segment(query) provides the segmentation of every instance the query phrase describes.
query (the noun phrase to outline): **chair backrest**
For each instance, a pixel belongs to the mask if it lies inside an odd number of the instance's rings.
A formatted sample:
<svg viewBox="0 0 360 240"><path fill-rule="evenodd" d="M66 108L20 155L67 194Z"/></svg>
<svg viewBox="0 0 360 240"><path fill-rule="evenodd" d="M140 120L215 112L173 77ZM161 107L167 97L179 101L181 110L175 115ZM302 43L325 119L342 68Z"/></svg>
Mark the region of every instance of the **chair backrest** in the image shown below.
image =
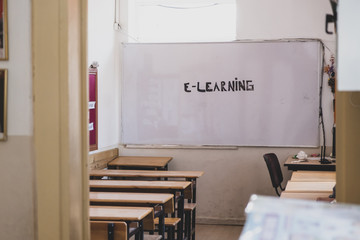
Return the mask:
<svg viewBox="0 0 360 240"><path fill-rule="evenodd" d="M279 196L277 189L279 186L283 191L283 189L281 186L282 180L283 182L283 177L279 162L277 157L276 154L272 153L266 153L268 154L264 154L263 157L266 163L270 176L272 184L276 191Z"/></svg>
<svg viewBox="0 0 360 240"><path fill-rule="evenodd" d="M90 239L93 240L127 240L127 224L124 222L118 222L98 221L90 221L91 237Z"/></svg>

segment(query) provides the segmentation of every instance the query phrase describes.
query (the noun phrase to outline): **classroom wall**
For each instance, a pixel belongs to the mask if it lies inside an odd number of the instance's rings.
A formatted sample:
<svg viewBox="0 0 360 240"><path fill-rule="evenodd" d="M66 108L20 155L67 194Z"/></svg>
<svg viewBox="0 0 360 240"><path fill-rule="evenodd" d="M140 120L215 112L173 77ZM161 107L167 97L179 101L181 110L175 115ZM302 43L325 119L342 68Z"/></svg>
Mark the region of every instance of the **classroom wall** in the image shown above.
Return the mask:
<svg viewBox="0 0 360 240"><path fill-rule="evenodd" d="M0 68L4 68L8 69L8 113L7 117L8 129L8 140L4 142L0 142L0 160L1 164L0 173L0 187L1 191L0 204L0 239L14 240L22 239L26 239L30 240L34 239L34 177L33 134L32 93L31 41L31 1L25 0L8 0L8 24L9 60L5 61L0 61Z"/></svg>
<svg viewBox="0 0 360 240"><path fill-rule="evenodd" d="M244 209L251 194L275 195L265 163L262 157L264 153L275 152L282 164L289 155L293 155L302 150L308 153L318 153L319 149L240 147L234 150L212 149L144 149L126 148L119 144L120 155L139 155L170 156L174 157L169 166L170 170L200 170L206 173L198 180L198 198L197 221L205 223L242 224L245 218ZM325 58L327 62L333 52L335 54L335 35L325 35L325 15L332 11L328 0L313 1L309 0L275 0L270 2L266 0L238 0L237 39L270 39L293 38L320 38L325 44ZM118 80L99 80L99 88L108 89L111 93L115 92L120 96L120 87L116 91L112 89L120 79L120 72L116 72L121 64L117 56L122 53L117 47L126 36L124 31L115 32L110 29L113 23L113 3L101 2L101 9L95 8L96 2L92 0L89 3L89 16L107 12L109 16L103 16L104 23L102 31L107 31L113 42L109 38L101 45L101 49L94 50L94 45L89 44L89 57L92 51L98 51L99 55L98 59L106 58L103 63L98 60L101 68L108 68ZM109 135L109 139L99 139L99 144L103 147L110 146L117 140L121 141L120 136L120 122L114 122L111 117L116 117L114 113L119 114L120 101L108 105L106 110L102 110L107 117L100 120L99 132L103 130L107 133L100 133ZM326 145L331 147L332 143L331 129L333 121L332 104L332 97L325 75L324 80L323 107L326 129ZM289 178L290 172L283 168L285 180ZM126 25L126 20L122 14L122 24ZM113 136L116 131L118 131L118 140ZM327 153L332 152L328 146ZM109 51L112 45L114 51ZM103 32L97 32L98 36ZM89 39L89 43L94 40Z"/></svg>
<svg viewBox="0 0 360 240"><path fill-rule="evenodd" d="M118 70L120 56L119 51L119 33L113 30L114 12L114 7L115 1L106 1L88 0L88 62L89 66L95 61L99 63L98 72L98 143L98 151L105 150L116 147L120 140L118 132L119 132L119 89L120 85L119 78L119 68Z"/></svg>

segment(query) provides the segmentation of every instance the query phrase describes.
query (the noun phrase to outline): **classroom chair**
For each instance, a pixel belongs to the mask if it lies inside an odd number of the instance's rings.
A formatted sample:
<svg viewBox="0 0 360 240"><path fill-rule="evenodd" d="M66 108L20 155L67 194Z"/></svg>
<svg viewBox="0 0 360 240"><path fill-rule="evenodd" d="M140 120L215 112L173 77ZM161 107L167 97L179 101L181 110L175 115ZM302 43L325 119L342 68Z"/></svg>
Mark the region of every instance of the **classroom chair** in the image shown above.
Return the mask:
<svg viewBox="0 0 360 240"><path fill-rule="evenodd" d="M280 195L278 188L280 188L282 192L283 191L286 189L281 186L282 180L283 182L283 177L279 162L277 157L276 154L272 153L266 153L268 154L264 154L263 157L266 163L270 176L272 184L272 185L275 189L276 192L279 197Z"/></svg>

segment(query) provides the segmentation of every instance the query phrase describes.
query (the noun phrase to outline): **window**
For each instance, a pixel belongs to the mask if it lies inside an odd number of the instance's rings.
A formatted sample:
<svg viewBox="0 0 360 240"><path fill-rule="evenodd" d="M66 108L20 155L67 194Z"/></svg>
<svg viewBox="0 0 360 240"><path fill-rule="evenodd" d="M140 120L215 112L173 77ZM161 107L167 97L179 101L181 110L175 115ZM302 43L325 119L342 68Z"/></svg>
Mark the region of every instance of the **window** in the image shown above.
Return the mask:
<svg viewBox="0 0 360 240"><path fill-rule="evenodd" d="M204 42L231 41L236 39L236 0L131 0L129 3L129 34L134 38L129 41L146 42Z"/></svg>

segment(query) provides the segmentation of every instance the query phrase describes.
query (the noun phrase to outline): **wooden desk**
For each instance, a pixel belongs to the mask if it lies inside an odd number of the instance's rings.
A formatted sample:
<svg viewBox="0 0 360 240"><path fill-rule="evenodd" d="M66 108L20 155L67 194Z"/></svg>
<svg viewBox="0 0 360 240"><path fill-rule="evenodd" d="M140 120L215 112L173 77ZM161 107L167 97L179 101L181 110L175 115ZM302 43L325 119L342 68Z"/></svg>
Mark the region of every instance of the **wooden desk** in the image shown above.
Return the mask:
<svg viewBox="0 0 360 240"><path fill-rule="evenodd" d="M330 197L328 196L331 195L327 192L291 192L283 191L281 194L280 198L284 198L301 199L310 200L314 200L314 201L321 197L324 198Z"/></svg>
<svg viewBox="0 0 360 240"><path fill-rule="evenodd" d="M156 205L163 205L165 213L174 213L174 198L173 194L161 193L146 193L124 192L89 192L89 199L91 203L104 203L104 204L108 203L113 204L111 203L128 204L136 204L153 206Z"/></svg>
<svg viewBox="0 0 360 240"><path fill-rule="evenodd" d="M336 180L336 172L332 171L295 171L292 173L291 180L291 181L296 182L294 181L303 182L307 182L305 181L314 182L335 182Z"/></svg>
<svg viewBox="0 0 360 240"><path fill-rule="evenodd" d="M93 240L100 240L109 239L111 235L112 236L116 239L121 240L128 240L128 228L126 222L112 221L90 221L90 232L91 234L90 239Z"/></svg>
<svg viewBox="0 0 360 240"><path fill-rule="evenodd" d="M192 185L193 189L193 195L192 202L196 203L196 198L197 178L201 177L205 173L201 171L163 171L141 170L110 170L102 169L100 170L90 170L90 178L103 177L107 176L108 177L116 179L119 178L124 178L128 179L135 178L154 178L158 179L177 178L185 179L186 181L190 181L194 184Z"/></svg>
<svg viewBox="0 0 360 240"><path fill-rule="evenodd" d="M147 230L154 230L155 226L154 221L154 213L153 208L143 207L130 207L108 206L89 206L89 216L90 220L113 221L123 221L127 223L127 225L132 222L138 222L139 226L139 235L141 240L143 239L143 233L144 229ZM129 238L131 234L127 234ZM129 232L129 227L128 230Z"/></svg>
<svg viewBox="0 0 360 240"><path fill-rule="evenodd" d="M99 177L107 176L112 177L139 177L160 178L183 178L187 179L188 178L195 179L200 177L205 173L202 171L164 171L142 170L110 170L104 169L96 170L96 169L90 171L90 176Z"/></svg>
<svg viewBox="0 0 360 240"><path fill-rule="evenodd" d="M89 184L90 190L103 190L105 189L119 191L124 191L128 190L138 192L169 192L173 193L178 191L183 193L183 197L186 199L192 199L192 186L191 182L187 181L145 181L123 180L89 180Z"/></svg>
<svg viewBox="0 0 360 240"><path fill-rule="evenodd" d="M288 182L285 189L286 192L293 192L300 193L304 192L311 193L326 193L330 195L332 192L334 185L335 187L335 183L334 181L330 182L298 182L288 181Z"/></svg>
<svg viewBox="0 0 360 240"><path fill-rule="evenodd" d="M157 157L137 156L120 156L108 163L108 168L111 169L128 169L147 170L151 169L156 170L167 170L168 168L168 164L172 159L172 157Z"/></svg>
<svg viewBox="0 0 360 240"><path fill-rule="evenodd" d="M170 214L174 212L174 203L172 194L158 193L144 193L122 192L90 192L89 195L90 205L115 205L146 206L150 206L154 208L155 213L155 217L159 217L159 234L163 236L163 239L165 239L165 227L164 222L165 214ZM161 211L155 211L155 207L161 206Z"/></svg>
<svg viewBox="0 0 360 240"><path fill-rule="evenodd" d="M145 192L149 191L154 192L169 192L177 196L178 209L177 214L180 219L178 230L178 239L183 240L184 204L184 198L191 199L192 195L191 182L185 181L143 181L121 180L89 180L90 191L128 191ZM176 193L180 193L179 197Z"/></svg>
<svg viewBox="0 0 360 240"><path fill-rule="evenodd" d="M284 166L288 167L288 170L296 170L294 171L301 170L321 171L335 171L336 167L336 162L333 162L329 164L322 164L318 161L320 160L305 160L293 159L292 156L289 156L287 160L285 161Z"/></svg>

